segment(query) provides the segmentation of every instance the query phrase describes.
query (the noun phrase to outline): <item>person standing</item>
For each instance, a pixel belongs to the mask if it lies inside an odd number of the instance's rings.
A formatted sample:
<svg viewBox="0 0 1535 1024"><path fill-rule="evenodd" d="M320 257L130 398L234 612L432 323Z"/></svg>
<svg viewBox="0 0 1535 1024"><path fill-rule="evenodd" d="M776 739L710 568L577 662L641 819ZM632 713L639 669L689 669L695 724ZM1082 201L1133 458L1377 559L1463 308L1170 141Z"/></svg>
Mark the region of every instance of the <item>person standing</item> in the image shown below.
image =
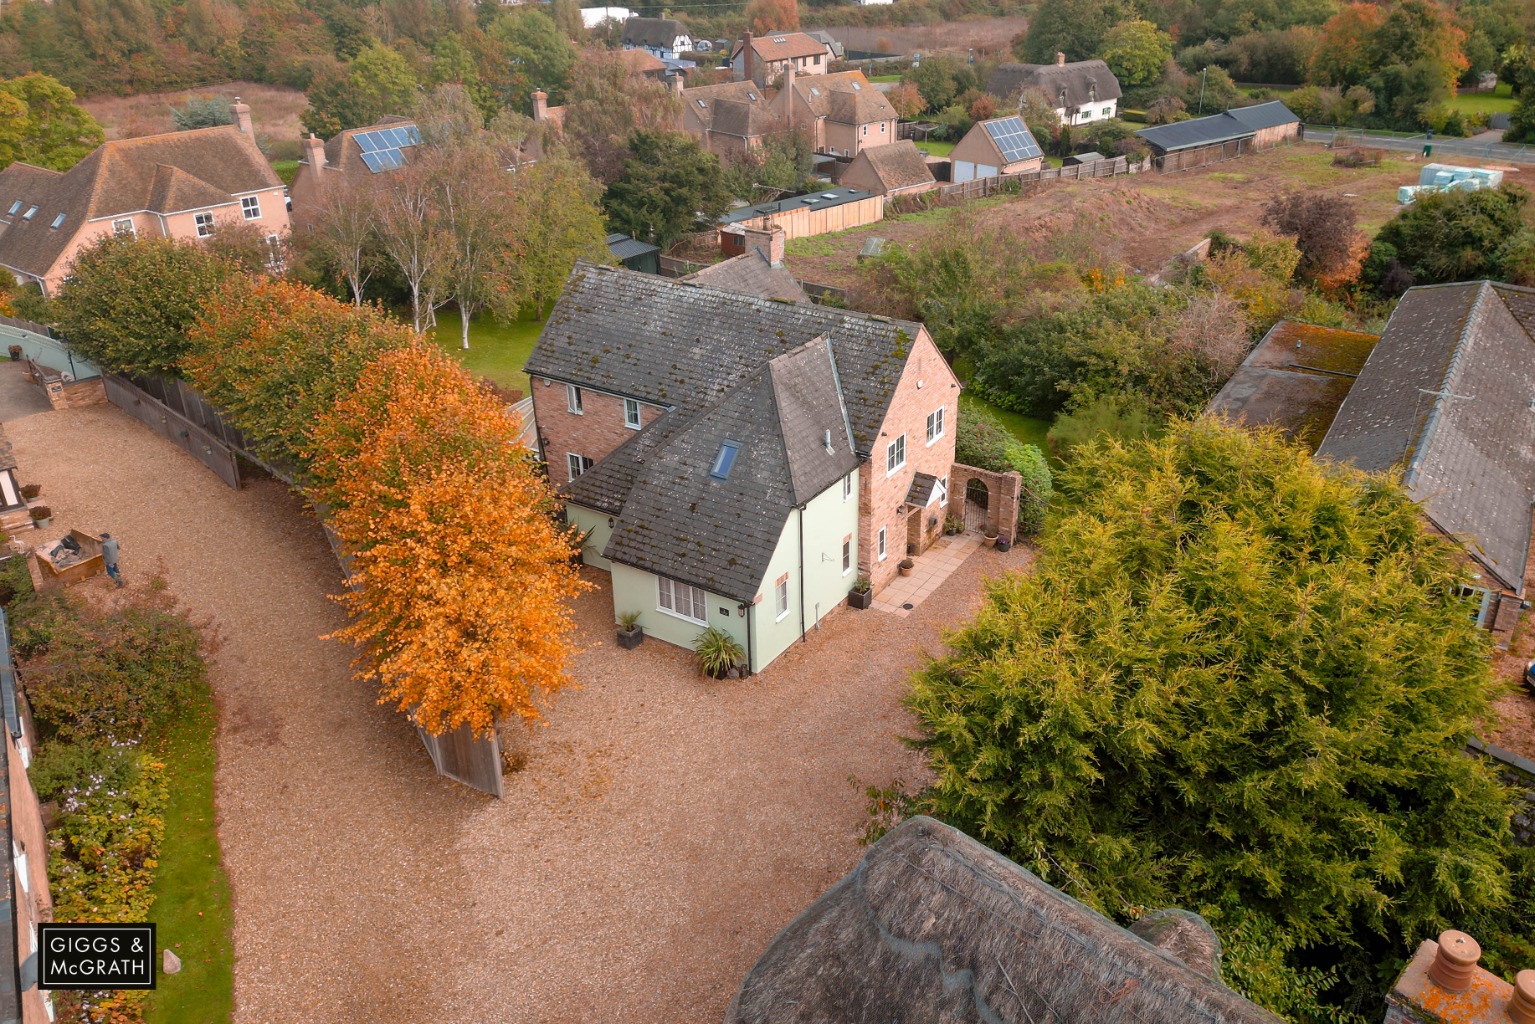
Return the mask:
<svg viewBox="0 0 1535 1024"><path fill-rule="evenodd" d="M110 578L114 580L118 589L124 586L118 565L119 547L119 542L108 533L104 532L100 535L102 543L102 557L106 571Z"/></svg>

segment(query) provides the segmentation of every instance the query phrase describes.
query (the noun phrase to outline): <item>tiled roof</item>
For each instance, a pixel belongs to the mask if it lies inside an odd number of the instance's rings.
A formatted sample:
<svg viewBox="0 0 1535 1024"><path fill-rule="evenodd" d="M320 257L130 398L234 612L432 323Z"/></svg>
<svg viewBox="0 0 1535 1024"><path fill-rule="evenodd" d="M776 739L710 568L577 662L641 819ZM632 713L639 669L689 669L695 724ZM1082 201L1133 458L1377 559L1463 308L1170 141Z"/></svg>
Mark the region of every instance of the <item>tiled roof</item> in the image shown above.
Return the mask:
<svg viewBox="0 0 1535 1024"><path fill-rule="evenodd" d="M905 500L907 505L925 508L931 501L938 479L935 475L920 472L916 472L914 476Z"/></svg>
<svg viewBox="0 0 1535 1024"><path fill-rule="evenodd" d="M794 86L797 100L805 105L818 117L825 117L841 123L862 124L882 120L896 120L898 115L886 97L868 81L860 70L816 76L797 77Z"/></svg>
<svg viewBox="0 0 1535 1024"><path fill-rule="evenodd" d="M1000 65L987 80L986 92L1006 100L1024 88L1037 88L1045 93L1053 105L1077 108L1091 103L1119 99L1122 95L1120 83L1103 60L1089 60L1058 65L1054 64L1040 65L1011 63ZM1061 99L1061 90L1065 90L1065 100Z"/></svg>
<svg viewBox="0 0 1535 1024"><path fill-rule="evenodd" d="M758 58L765 61L777 61L828 53L826 44L803 32L793 31L754 36L752 40L753 49ZM732 57L739 55L743 48L742 43L738 41L732 52Z"/></svg>
<svg viewBox="0 0 1535 1024"><path fill-rule="evenodd" d="M681 93L684 106L700 123L704 131L715 130L715 112L719 101L726 100L744 102L765 110L767 101L763 88L750 81L742 81L709 86L702 86L686 89Z"/></svg>
<svg viewBox="0 0 1535 1024"><path fill-rule="evenodd" d="M785 303L583 262L577 264L527 363L526 372L690 412L712 405L775 357L825 335L833 345L855 441L860 452L870 451L921 325L821 306Z"/></svg>
<svg viewBox="0 0 1535 1024"><path fill-rule="evenodd" d="M238 195L281 186L281 182L251 138L232 125L104 143L68 171L60 174L16 163L0 172L0 219L18 198L39 208L31 221L13 217L0 235L0 264L37 276L46 275L69 246L79 228L87 221L147 210L164 213L233 203ZM61 213L65 216L58 230L50 227Z"/></svg>
<svg viewBox="0 0 1535 1024"><path fill-rule="evenodd" d="M926 184L934 183L935 179L924 157L911 140L904 140L881 146L861 149L859 159L866 159L871 169L882 183L886 192L893 192Z"/></svg>
<svg viewBox="0 0 1535 1024"><path fill-rule="evenodd" d="M715 404L694 413L674 412L663 418L678 420L676 427L652 425L653 439L636 437L602 463L617 459L622 464L600 482L601 500L609 501L625 477L631 481L604 557L748 603L757 595L791 510L815 497L858 467L841 401L833 350L824 339L815 339L771 360ZM724 444L736 446L735 458L724 478L711 472ZM567 492L571 501L584 504L582 482L599 467L577 479Z"/></svg>
<svg viewBox="0 0 1535 1024"><path fill-rule="evenodd" d="M689 32L675 19L634 16L625 21L621 43L625 46L650 46L669 50L678 37L689 37Z"/></svg>
<svg viewBox="0 0 1535 1024"><path fill-rule="evenodd" d="M682 280L726 291L772 299L808 304L810 300L790 270L784 265L773 266L761 252L754 248L746 252L682 278Z"/></svg>
<svg viewBox="0 0 1535 1024"><path fill-rule="evenodd" d="M776 121L764 104L735 99L719 98L714 102L711 132L743 138L753 138L769 133Z"/></svg>
<svg viewBox="0 0 1535 1024"><path fill-rule="evenodd" d="M1402 472L1402 485L1435 524L1466 544L1472 555L1507 588L1522 595L1531 531L1531 508L1535 498L1535 370L1535 290L1483 282L1411 288L1401 300L1318 450L1318 455L1373 472Z"/></svg>

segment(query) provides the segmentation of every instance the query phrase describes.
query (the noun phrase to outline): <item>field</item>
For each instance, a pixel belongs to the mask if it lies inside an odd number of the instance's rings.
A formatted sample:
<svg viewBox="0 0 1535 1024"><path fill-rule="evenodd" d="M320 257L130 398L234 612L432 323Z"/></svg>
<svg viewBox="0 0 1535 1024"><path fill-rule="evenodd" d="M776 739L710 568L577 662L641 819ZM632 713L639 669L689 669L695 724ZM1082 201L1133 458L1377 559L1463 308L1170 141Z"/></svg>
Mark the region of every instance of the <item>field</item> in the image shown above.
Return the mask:
<svg viewBox="0 0 1535 1024"><path fill-rule="evenodd" d="M470 324L470 350L461 349L461 319L457 311L447 310L437 313L438 327L430 334L439 347L460 361L470 372L487 378L504 389L519 391L524 398L530 394L529 378L522 371L543 326L541 322L527 318L505 325L484 313Z"/></svg>
<svg viewBox="0 0 1535 1024"><path fill-rule="evenodd" d="M1013 38L1026 29L1028 19L1022 15L949 21L931 25L837 26L828 29L849 49L908 54L916 52L925 53L941 50L963 53L973 48L977 54L1007 52ZM809 26L807 32L824 26Z"/></svg>
<svg viewBox="0 0 1535 1024"><path fill-rule="evenodd" d="M144 94L126 97L104 95L85 98L78 102L103 126L108 139L133 138L172 131L171 111L193 96L220 96L232 100L237 96L250 107L258 139L273 159L297 159L302 131L299 119L308 102L303 91L249 82L231 82L217 87Z"/></svg>
<svg viewBox="0 0 1535 1024"><path fill-rule="evenodd" d="M1406 154L1387 158L1380 166L1351 169L1332 166L1332 153L1318 146L1298 145L1221 164L1165 175L1152 173L1112 179L1062 183L1030 196L968 201L962 208L1008 225L1021 242L1046 254L1063 247L1077 249L1086 245L1140 273L1152 273L1216 229L1241 236L1259 227L1264 203L1273 196L1300 189L1337 194L1355 200L1361 228L1371 235L1397 212L1396 187L1416 181L1418 161ZM905 244L955 217L962 207L951 207L896 217L856 230L791 241L787 259L797 277L836 286L848 286L857 278L856 254L870 235Z"/></svg>

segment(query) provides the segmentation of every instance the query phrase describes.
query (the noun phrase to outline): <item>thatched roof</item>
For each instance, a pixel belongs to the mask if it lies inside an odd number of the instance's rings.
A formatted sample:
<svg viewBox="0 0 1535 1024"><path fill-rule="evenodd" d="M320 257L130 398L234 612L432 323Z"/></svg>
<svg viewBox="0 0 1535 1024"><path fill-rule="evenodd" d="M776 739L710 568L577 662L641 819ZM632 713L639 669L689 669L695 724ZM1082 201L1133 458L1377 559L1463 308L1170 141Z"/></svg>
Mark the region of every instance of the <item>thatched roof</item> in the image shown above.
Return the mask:
<svg viewBox="0 0 1535 1024"><path fill-rule="evenodd" d="M1124 929L967 836L928 817L905 821L872 847L855 870L787 925L749 973L727 1012L726 1024L853 1024L999 1022L1010 1024L1279 1024L1279 1019L1162 949ZM1219 951L1212 932L1202 940L1193 915L1175 915L1149 931L1208 963Z"/></svg>

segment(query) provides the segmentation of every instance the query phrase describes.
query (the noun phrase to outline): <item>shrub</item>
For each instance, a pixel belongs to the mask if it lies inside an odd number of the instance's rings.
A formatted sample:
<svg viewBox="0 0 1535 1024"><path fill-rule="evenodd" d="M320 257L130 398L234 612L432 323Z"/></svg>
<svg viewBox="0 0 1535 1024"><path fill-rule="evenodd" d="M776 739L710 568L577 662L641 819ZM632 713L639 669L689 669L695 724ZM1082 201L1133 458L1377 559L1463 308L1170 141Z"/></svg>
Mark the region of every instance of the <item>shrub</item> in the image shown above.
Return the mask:
<svg viewBox="0 0 1535 1024"><path fill-rule="evenodd" d="M0 561L0 606L9 607L18 598L33 594L33 586L25 555L12 555Z"/></svg>
<svg viewBox="0 0 1535 1024"><path fill-rule="evenodd" d="M736 667L745 657L744 649L733 636L716 627L710 626L698 635L693 646L700 671L712 678L723 678L729 670Z"/></svg>
<svg viewBox="0 0 1535 1024"><path fill-rule="evenodd" d="M1155 420L1144 399L1131 395L1107 395L1094 398L1075 410L1058 417L1047 434L1047 441L1053 454L1059 459L1069 460L1076 448L1103 435L1121 441L1138 440L1152 435Z"/></svg>

